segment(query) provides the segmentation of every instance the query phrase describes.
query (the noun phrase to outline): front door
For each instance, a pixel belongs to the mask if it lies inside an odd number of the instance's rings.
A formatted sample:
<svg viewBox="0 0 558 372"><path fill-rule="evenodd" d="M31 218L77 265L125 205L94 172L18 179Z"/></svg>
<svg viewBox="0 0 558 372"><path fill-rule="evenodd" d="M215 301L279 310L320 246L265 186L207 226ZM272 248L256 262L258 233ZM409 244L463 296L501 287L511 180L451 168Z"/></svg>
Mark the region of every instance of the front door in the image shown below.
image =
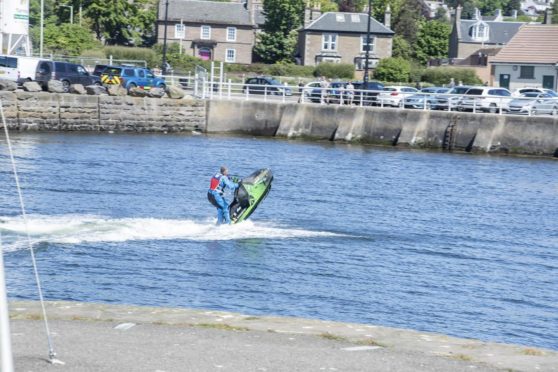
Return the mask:
<svg viewBox="0 0 558 372"><path fill-rule="evenodd" d="M211 49L204 47L203 47L199 49L198 53L198 57L203 60L207 61L211 60Z"/></svg>
<svg viewBox="0 0 558 372"><path fill-rule="evenodd" d="M544 77L543 75L543 80L542 82L543 88L548 89L553 89L555 88L554 83L554 76L550 75L545 75Z"/></svg>
<svg viewBox="0 0 558 372"><path fill-rule="evenodd" d="M500 74L499 79L499 86L503 88L509 89L510 85L510 75L508 74Z"/></svg>

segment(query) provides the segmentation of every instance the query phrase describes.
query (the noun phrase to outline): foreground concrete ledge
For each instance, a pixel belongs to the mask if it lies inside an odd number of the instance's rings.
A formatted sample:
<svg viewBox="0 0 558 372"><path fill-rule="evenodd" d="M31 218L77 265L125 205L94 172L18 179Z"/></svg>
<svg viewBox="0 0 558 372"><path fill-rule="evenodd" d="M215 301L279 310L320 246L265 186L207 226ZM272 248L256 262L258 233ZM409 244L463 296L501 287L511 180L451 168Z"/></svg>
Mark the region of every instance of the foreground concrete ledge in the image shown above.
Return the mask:
<svg viewBox="0 0 558 372"><path fill-rule="evenodd" d="M268 333L314 336L334 342L352 343L356 346L370 346L383 348L392 352L419 353L432 357L449 358L477 365L512 371L558 371L558 352L534 347L504 344L452 337L440 334L370 325L288 317L262 316L254 316L222 311L175 308L144 307L59 301L46 302L47 315L50 321L67 321L78 322L85 328L95 322L127 323L176 327L192 327L209 328L226 332L264 332ZM12 322L42 320L42 312L39 301L12 301L10 305L10 316Z"/></svg>

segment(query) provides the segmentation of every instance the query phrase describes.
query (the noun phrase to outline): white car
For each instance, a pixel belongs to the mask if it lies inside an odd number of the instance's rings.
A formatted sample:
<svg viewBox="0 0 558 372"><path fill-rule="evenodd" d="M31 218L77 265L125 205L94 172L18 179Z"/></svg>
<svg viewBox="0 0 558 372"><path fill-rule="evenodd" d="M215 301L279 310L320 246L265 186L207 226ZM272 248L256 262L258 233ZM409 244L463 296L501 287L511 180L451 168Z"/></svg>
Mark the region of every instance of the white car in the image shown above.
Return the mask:
<svg viewBox="0 0 558 372"><path fill-rule="evenodd" d="M317 88L320 88L320 82L318 81L314 81L316 82L311 82L304 85L302 92L302 93L306 99L307 98L311 96L313 90Z"/></svg>
<svg viewBox="0 0 558 372"><path fill-rule="evenodd" d="M378 94L377 99L377 104L384 106L402 107L404 103L404 99L413 95L419 91L415 88L406 86L385 86L383 91Z"/></svg>
<svg viewBox="0 0 558 372"><path fill-rule="evenodd" d="M514 90L512 96L516 97L520 97L527 93L543 93L548 94L554 97L558 97L558 93L550 89L535 87L525 87Z"/></svg>
<svg viewBox="0 0 558 372"><path fill-rule="evenodd" d="M457 109L461 111L471 111L475 112L482 111L493 113L497 113L501 110L506 111L510 110L508 104L512 100L510 91L504 88L490 87L470 88L462 97L458 105Z"/></svg>

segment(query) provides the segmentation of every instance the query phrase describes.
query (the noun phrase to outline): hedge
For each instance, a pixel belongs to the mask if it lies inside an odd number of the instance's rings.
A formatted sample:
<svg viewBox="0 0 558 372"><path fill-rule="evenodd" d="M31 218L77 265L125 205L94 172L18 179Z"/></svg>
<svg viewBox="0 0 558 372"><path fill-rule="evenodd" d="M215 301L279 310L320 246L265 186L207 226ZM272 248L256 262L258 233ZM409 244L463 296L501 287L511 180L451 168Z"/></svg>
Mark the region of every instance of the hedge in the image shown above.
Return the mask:
<svg viewBox="0 0 558 372"><path fill-rule="evenodd" d="M461 83L469 85L475 85L482 84L481 79L476 74L475 70L468 68L440 67L435 68L430 68L425 70L422 75L420 80L437 85L448 85L453 77L455 84Z"/></svg>

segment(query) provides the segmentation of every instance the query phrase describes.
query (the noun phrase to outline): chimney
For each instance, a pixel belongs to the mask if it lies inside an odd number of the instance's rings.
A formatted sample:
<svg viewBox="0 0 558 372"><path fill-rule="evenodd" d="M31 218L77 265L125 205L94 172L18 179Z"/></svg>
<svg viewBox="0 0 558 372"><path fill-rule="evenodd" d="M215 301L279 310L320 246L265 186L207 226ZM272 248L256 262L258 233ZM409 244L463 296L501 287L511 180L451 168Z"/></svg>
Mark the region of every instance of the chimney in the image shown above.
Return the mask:
<svg viewBox="0 0 558 372"><path fill-rule="evenodd" d="M517 10L513 10L512 13L512 17L513 19L517 19L518 12Z"/></svg>
<svg viewBox="0 0 558 372"><path fill-rule="evenodd" d="M462 12L462 8L461 5L458 5L455 11L455 22L456 26L460 24Z"/></svg>
<svg viewBox="0 0 558 372"><path fill-rule="evenodd" d="M496 9L495 13L495 17L494 21L499 22L503 21L502 11L500 9Z"/></svg>
<svg viewBox="0 0 558 372"><path fill-rule="evenodd" d="M385 14L384 17L384 26L389 29L390 29L391 25L391 9L389 3L386 8Z"/></svg>
<svg viewBox="0 0 558 372"><path fill-rule="evenodd" d="M552 10L551 8L547 8L545 14L544 20L544 24L549 25L552 23ZM554 0L557 1L558 1L558 0Z"/></svg>
<svg viewBox="0 0 558 372"><path fill-rule="evenodd" d="M320 17L321 13L320 7L320 3L319 2L311 1L307 1L304 16L304 27L306 27L315 20Z"/></svg>

